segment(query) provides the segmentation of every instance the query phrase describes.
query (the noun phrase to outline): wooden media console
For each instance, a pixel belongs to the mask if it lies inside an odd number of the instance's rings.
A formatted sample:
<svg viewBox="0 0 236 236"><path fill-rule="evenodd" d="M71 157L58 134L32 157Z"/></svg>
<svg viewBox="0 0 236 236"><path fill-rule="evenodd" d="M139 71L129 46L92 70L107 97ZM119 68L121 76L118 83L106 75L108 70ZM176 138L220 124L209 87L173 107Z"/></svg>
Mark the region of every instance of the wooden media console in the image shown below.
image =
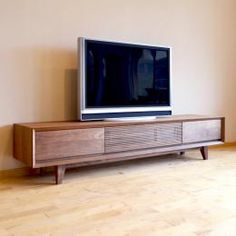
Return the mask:
<svg viewBox="0 0 236 236"><path fill-rule="evenodd" d="M193 115L184 115L180 116L176 116L160 117L153 120L131 121L102 121L80 122L50 122L34 123L14 124L14 157L32 168L40 168L54 166L55 170L56 184L62 183L66 168L78 166L82 166L140 158L177 152L183 154L185 150L195 148L200 148L203 159L208 159L208 151L207 147L210 145L222 144L224 141L224 129L225 123L223 117L213 117Z"/></svg>

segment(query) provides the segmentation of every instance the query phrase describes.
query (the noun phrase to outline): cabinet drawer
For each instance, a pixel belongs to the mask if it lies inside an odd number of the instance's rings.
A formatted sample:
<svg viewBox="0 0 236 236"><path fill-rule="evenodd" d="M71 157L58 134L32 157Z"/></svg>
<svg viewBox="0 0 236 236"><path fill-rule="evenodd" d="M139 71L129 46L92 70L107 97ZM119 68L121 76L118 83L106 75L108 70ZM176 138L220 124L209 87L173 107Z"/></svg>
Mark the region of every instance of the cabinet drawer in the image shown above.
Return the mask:
<svg viewBox="0 0 236 236"><path fill-rule="evenodd" d="M100 153L104 152L104 128L92 128L90 129L82 129L68 130L50 131L46 131L36 132L35 137L35 154L36 160L46 160L67 157Z"/></svg>
<svg viewBox="0 0 236 236"><path fill-rule="evenodd" d="M207 120L205 121L200 121L184 122L183 125L183 141L184 143L201 142L207 141L220 140L221 138L221 120Z"/></svg>
<svg viewBox="0 0 236 236"><path fill-rule="evenodd" d="M181 123L167 123L163 124L154 124L125 126L111 127L105 128L105 153L117 152L124 151L128 151L146 148L151 148L171 145L180 144L182 141L182 127Z"/></svg>

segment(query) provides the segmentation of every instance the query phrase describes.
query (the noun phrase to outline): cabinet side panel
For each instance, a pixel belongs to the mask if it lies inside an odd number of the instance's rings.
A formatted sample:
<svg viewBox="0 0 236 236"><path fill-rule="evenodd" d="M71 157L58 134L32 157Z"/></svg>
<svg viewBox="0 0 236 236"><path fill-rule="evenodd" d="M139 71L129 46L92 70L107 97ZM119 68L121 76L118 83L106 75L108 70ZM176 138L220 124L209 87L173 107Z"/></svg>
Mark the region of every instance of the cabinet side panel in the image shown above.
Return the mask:
<svg viewBox="0 0 236 236"><path fill-rule="evenodd" d="M18 159L19 160L32 167L32 140L33 136L32 131L30 128L15 124L14 127L14 141L13 152L14 158Z"/></svg>
<svg viewBox="0 0 236 236"><path fill-rule="evenodd" d="M221 121L221 141L224 142L225 142L225 118L222 118Z"/></svg>

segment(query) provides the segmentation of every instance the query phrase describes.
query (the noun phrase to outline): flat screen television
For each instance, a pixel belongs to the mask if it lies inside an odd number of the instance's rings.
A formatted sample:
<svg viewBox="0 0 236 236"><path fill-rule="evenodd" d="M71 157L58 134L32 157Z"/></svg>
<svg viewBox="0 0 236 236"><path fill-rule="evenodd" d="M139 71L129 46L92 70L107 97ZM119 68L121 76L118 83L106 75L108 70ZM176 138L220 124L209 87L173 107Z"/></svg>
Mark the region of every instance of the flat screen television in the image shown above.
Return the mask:
<svg viewBox="0 0 236 236"><path fill-rule="evenodd" d="M79 120L102 120L108 118L139 117L150 117L164 115L171 115L171 48L167 47L121 42L104 41L85 38L78 38L78 116Z"/></svg>

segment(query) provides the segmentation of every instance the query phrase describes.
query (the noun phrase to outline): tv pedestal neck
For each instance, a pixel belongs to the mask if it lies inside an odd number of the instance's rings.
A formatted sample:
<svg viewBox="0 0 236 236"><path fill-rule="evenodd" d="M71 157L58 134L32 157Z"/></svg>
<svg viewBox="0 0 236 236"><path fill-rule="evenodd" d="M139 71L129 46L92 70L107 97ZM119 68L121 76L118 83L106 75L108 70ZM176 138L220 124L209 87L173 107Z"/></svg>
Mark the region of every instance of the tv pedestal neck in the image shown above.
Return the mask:
<svg viewBox="0 0 236 236"><path fill-rule="evenodd" d="M32 168L55 167L55 177L57 185L62 183L66 169L71 167L92 165L141 158L178 152L183 155L186 150L195 148L199 148L204 160L208 160L208 146L220 144L224 143L225 121L224 117L216 117L193 115L181 115L177 116L162 117L152 120L130 121L101 121L79 122L52 122L32 123L14 124L14 157Z"/></svg>

